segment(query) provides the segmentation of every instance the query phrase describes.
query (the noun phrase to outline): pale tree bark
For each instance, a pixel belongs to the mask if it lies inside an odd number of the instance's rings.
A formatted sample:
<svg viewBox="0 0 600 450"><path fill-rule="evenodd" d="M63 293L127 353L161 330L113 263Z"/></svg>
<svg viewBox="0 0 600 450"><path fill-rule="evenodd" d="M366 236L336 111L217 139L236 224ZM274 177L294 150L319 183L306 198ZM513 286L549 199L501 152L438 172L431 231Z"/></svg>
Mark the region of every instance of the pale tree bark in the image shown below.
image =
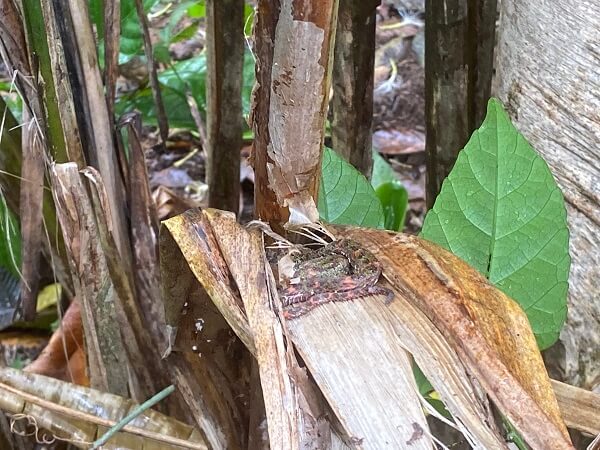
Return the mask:
<svg viewBox="0 0 600 450"><path fill-rule="evenodd" d="M331 73L331 62L338 6L338 0L260 0L257 6L257 18L254 30L257 67L256 73L257 83L253 94L252 127L254 132L255 214L276 228L287 222L299 223L318 220L316 204L323 144L325 118L328 104Z"/></svg>
<svg viewBox="0 0 600 450"><path fill-rule="evenodd" d="M600 262L600 137L600 8L597 1L555 0L514 0L501 2L501 21L496 61L497 75L494 91L504 102L516 126L549 164L566 200L571 237L570 250L572 261L570 279L568 319L559 343L551 351L551 370L571 383L590 389L600 390L600 280L597 273Z"/></svg>

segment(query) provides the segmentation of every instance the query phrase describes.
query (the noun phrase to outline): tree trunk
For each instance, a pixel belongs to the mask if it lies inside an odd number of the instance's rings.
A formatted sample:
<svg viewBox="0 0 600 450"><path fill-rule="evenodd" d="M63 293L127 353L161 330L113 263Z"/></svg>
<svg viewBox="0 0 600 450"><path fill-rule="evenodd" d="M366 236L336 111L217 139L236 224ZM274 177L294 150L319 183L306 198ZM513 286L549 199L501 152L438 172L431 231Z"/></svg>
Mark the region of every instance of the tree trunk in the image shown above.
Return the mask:
<svg viewBox="0 0 600 450"><path fill-rule="evenodd" d="M484 118L491 87L496 11L497 0L426 0L425 56L426 74L425 78L427 146L427 204L431 209L441 188L441 184L450 172L456 160L458 153L467 142L473 130L479 126Z"/></svg>
<svg viewBox="0 0 600 450"><path fill-rule="evenodd" d="M501 2L501 22L496 63L497 73L494 90L504 102L516 126L548 162L565 196L571 237L570 248L572 263L567 324L562 333L560 343L551 349L553 374L588 389L598 389L600 385L600 314L598 269L600 262L600 163L598 165L600 132L600 11L597 2L568 0L515 0Z"/></svg>
<svg viewBox="0 0 600 450"><path fill-rule="evenodd" d="M301 223L316 221L319 216L316 207L324 133L325 116L328 104L332 54L338 5L338 0L260 0L257 7L257 19L254 31L257 66L256 76L257 82L253 95L252 126L254 132L255 212L258 218L268 222L277 229L286 222Z"/></svg>
<svg viewBox="0 0 600 450"><path fill-rule="evenodd" d="M243 118L241 98L244 51L244 0L211 0L206 3L207 7L207 81L206 85L207 111L207 177L209 188L209 206L238 213L239 207L240 177L240 151L242 146Z"/></svg>
<svg viewBox="0 0 600 450"><path fill-rule="evenodd" d="M333 73L332 128L332 147L336 151L367 177L370 177L373 163L372 150L373 92L375 42L375 12L380 0L341 0L336 35Z"/></svg>

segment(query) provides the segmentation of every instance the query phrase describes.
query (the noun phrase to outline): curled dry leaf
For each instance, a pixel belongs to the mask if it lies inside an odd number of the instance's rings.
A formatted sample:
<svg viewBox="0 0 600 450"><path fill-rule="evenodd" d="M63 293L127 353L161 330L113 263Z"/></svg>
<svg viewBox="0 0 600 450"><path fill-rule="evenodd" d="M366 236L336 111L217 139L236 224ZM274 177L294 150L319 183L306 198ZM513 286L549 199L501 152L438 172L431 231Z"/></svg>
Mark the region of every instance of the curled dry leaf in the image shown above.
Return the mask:
<svg viewBox="0 0 600 450"><path fill-rule="evenodd" d="M298 406L293 386L293 381L289 364L291 361L286 353L286 339L283 334L282 326L270 306L270 296L267 282L269 277L274 280L265 262L262 238L257 231L249 232L236 222L235 215L215 210L208 210L203 212L210 222L219 243L220 248L235 280L248 317L248 322L254 333L254 341L269 431L269 443L271 448L294 449L301 448L298 425L312 421L309 415L300 421L301 410ZM309 441L315 441L318 436L308 436Z"/></svg>
<svg viewBox="0 0 600 450"><path fill-rule="evenodd" d="M438 246L413 236L360 229L346 229L343 233L363 244L377 256L384 266L384 274L395 291L423 311L438 328L455 351L469 372L475 377L503 414L512 422L533 449L568 449L572 448L551 384L526 316L516 303L493 286L477 272L460 259ZM390 309L397 308L392 301Z"/></svg>
<svg viewBox="0 0 600 450"><path fill-rule="evenodd" d="M168 219L184 212L187 210L198 206L189 200L176 194L175 192L168 188L163 186L160 186L152 192L152 196L157 212L157 216L160 221Z"/></svg>
<svg viewBox="0 0 600 450"><path fill-rule="evenodd" d="M54 332L46 346L35 360L24 369L25 371L68 381L84 386L89 386L89 379L86 373L82 322L79 301L73 301L69 306L63 316L58 329Z"/></svg>
<svg viewBox="0 0 600 450"><path fill-rule="evenodd" d="M516 427L533 449L572 449L540 355L526 317L515 303L491 285L464 262L437 246L415 237L381 231L353 228L331 227L339 235L353 239L371 251L383 264L383 273L397 297L388 305L383 297L367 297L348 302L329 302L292 321L283 321L282 335L272 313L264 298L264 274L248 275L243 267L256 267L258 250L253 242L229 216L213 211L201 214L189 211L168 224L171 238L176 242L196 276L235 331L262 362L261 375L263 385L282 392L268 392L267 412L273 411L287 395L285 371L297 371L294 364L286 365L278 341L289 330L291 339L339 422L346 441L367 448L384 448L382 442L389 437L399 449L408 444L431 448L431 436L422 413L406 350L412 353L456 419L456 426L475 448L504 449L506 445L495 426L486 395L490 396L500 410ZM271 363L279 361L276 369L267 365L264 354L272 355ZM237 290L228 283L230 270L237 285ZM270 423L287 423L272 416ZM202 261L218 254L214 262Z"/></svg>
<svg viewBox="0 0 600 450"><path fill-rule="evenodd" d="M167 255L173 253L172 245L174 241L183 255L192 272L209 295L230 326L252 354L256 354L252 335L241 300L230 284L230 272L219 250L219 246L210 227L202 213L197 210L188 210L183 214L163 222L160 235L161 269L162 273L171 272L170 268L165 264L172 259ZM167 325L176 328L185 299L181 297L166 305L165 310Z"/></svg>

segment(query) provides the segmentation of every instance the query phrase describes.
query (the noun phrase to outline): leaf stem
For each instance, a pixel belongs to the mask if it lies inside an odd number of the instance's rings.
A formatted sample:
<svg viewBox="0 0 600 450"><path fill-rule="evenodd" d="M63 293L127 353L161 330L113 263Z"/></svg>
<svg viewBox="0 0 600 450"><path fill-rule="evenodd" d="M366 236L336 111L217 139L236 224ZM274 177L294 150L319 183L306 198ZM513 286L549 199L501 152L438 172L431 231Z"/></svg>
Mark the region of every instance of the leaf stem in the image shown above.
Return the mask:
<svg viewBox="0 0 600 450"><path fill-rule="evenodd" d="M162 400L175 391L174 385L170 385L158 393L135 408L126 416L111 428L101 437L93 443L91 449L98 449L108 441L112 437L129 423L146 410L150 408Z"/></svg>

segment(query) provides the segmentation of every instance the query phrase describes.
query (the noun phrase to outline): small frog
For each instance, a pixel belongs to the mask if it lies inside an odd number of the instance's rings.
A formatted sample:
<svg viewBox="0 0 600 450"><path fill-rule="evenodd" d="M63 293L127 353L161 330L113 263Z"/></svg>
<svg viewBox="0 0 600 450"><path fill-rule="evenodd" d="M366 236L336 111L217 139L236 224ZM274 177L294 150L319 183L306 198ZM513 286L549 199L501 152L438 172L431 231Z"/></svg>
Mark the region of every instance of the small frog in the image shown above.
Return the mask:
<svg viewBox="0 0 600 450"><path fill-rule="evenodd" d="M344 301L351 300L369 295L384 295L390 299L392 292L376 285L381 273L381 265L374 255L362 247L357 242L347 239L342 239L333 242L317 250L303 249L291 256L294 263L294 276L288 285L280 289L279 293L284 307L283 315L287 320L299 317L307 313L319 305L333 301Z"/></svg>

